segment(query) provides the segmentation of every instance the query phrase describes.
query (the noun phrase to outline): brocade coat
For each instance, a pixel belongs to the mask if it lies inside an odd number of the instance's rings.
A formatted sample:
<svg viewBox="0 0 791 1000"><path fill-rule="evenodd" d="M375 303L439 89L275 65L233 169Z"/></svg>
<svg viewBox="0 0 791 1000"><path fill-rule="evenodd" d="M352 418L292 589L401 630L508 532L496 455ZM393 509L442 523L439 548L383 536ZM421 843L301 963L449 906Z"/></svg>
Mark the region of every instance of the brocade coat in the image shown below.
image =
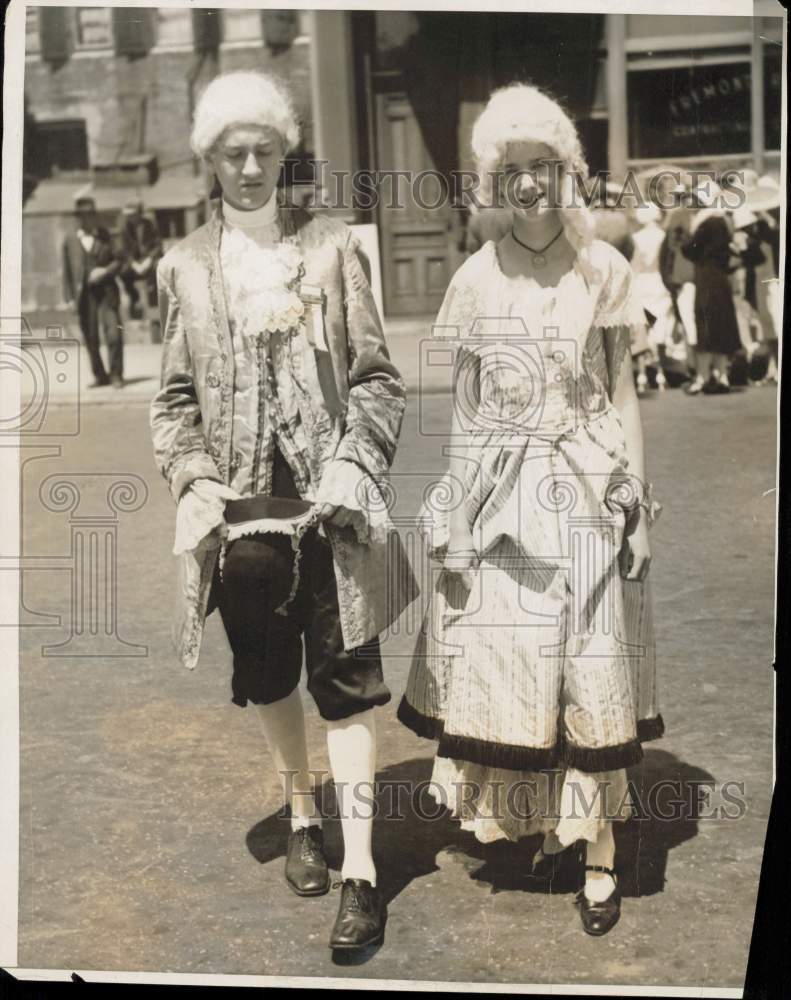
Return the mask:
<svg viewBox="0 0 791 1000"><path fill-rule="evenodd" d="M278 211L281 239L293 242L301 252L305 271L300 284L311 291L305 301L315 300L319 288L323 305L307 305L289 354L295 366L293 376L302 423L309 432L306 459L315 485L332 459L350 460L380 483L393 461L405 405L405 387L388 351L360 254L360 245L349 228L341 222L300 209L280 207ZM207 477L229 485L242 456L234 452L232 433L235 363L219 256L222 221L218 205L209 221L165 253L157 271L163 338L161 386L149 409L155 461L176 503L193 480ZM388 519L388 531L366 543L359 542L353 529L324 524L333 551L344 645L350 650L381 634L419 593L399 535ZM190 668L197 665L213 574L219 549L209 548L180 554L173 638L183 663Z"/></svg>

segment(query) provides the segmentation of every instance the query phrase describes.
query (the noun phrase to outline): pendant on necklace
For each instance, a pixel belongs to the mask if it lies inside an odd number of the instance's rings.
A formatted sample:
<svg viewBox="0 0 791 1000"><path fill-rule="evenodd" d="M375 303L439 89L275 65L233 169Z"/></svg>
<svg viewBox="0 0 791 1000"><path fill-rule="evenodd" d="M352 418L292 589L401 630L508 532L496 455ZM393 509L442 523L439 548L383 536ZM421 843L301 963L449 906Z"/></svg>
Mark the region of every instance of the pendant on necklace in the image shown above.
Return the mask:
<svg viewBox="0 0 791 1000"><path fill-rule="evenodd" d="M546 265L546 257L541 253L533 255L532 260L533 266L540 269Z"/></svg>

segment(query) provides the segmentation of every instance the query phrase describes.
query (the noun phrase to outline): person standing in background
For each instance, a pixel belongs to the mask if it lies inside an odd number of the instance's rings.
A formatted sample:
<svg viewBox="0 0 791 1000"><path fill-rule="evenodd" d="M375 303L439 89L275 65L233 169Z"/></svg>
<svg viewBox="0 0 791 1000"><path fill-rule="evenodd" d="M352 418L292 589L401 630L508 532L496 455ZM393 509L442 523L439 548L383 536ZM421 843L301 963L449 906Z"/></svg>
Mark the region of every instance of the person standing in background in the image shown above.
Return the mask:
<svg viewBox="0 0 791 1000"><path fill-rule="evenodd" d="M762 341L766 346L769 359L765 381L772 383L777 381L778 375L777 367L779 339L781 326L779 304L779 225L772 213L778 211L780 204L780 190L776 182L769 176L758 178L755 171L744 171L745 205L734 213L734 225L742 245L740 256L745 269L744 280L744 297L759 319L762 331Z"/></svg>
<svg viewBox="0 0 791 1000"><path fill-rule="evenodd" d="M648 203L636 209L635 218L639 227L632 235L635 251L631 260L632 268L635 275L635 289L638 300L649 318L648 341L651 347L650 354L656 357L656 380L658 389L663 390L668 387L661 364L661 358L667 343L672 336L674 321L673 301L661 278L659 267L659 257L665 234L660 222L662 218L661 210L654 204ZM642 394L647 388L647 376L643 370L638 376L637 391Z"/></svg>
<svg viewBox="0 0 791 1000"><path fill-rule="evenodd" d="M691 370L696 368L695 352L697 340L694 306L695 301L694 264L682 253L682 248L689 238L691 223L695 213L689 203L686 190L680 182L673 192L678 200L677 206L670 211L665 224L665 235L659 254L659 270L662 281L671 296L675 320L670 342L666 344L667 373L675 368L676 376L684 381ZM689 382L689 389L695 382Z"/></svg>
<svg viewBox="0 0 791 1000"><path fill-rule="evenodd" d="M122 261L114 246L110 233L105 227L99 225L95 202L92 198L79 198L75 206L79 226L75 233L67 235L63 245L63 265L64 299L69 307L77 310L81 330L88 352L95 381L89 387L94 388L111 384L116 388L123 388L123 333L119 313L120 297L116 279L121 269ZM110 371L108 376L100 352L100 328L108 350Z"/></svg>
<svg viewBox="0 0 791 1000"><path fill-rule="evenodd" d="M741 343L729 277L734 256L732 223L724 209L718 205L722 194L718 186L711 182L697 191L697 201L701 207L692 221L689 240L682 246L682 253L695 265L695 317L697 332L697 376L687 391L692 395L704 390L709 393L726 393L730 391L727 367L730 356L740 349Z"/></svg>
<svg viewBox="0 0 791 1000"><path fill-rule="evenodd" d="M162 255L162 244L160 235L155 222L143 214L143 204L139 201L131 201L123 208L123 224L121 234L121 241L124 258L124 264L120 276L129 299L131 319L142 319L144 311L140 303L140 293L137 285L137 281L144 281L149 306L157 306L156 267Z"/></svg>

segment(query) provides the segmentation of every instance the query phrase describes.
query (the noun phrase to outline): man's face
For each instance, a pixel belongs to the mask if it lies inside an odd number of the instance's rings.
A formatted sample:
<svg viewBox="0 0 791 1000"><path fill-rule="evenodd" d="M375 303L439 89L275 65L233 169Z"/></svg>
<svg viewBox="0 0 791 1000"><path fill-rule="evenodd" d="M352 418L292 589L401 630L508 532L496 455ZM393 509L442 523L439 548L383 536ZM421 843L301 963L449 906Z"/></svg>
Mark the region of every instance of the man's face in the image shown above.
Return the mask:
<svg viewBox="0 0 791 1000"><path fill-rule="evenodd" d="M97 220L97 214L94 206L86 204L78 207L77 213L81 229L90 230L95 228Z"/></svg>
<svg viewBox="0 0 791 1000"><path fill-rule="evenodd" d="M209 157L209 161L215 172L225 199L235 208L251 210L259 208L267 203L275 189L279 175L283 153L282 142L278 133L270 127L252 125L231 127L223 133Z"/></svg>

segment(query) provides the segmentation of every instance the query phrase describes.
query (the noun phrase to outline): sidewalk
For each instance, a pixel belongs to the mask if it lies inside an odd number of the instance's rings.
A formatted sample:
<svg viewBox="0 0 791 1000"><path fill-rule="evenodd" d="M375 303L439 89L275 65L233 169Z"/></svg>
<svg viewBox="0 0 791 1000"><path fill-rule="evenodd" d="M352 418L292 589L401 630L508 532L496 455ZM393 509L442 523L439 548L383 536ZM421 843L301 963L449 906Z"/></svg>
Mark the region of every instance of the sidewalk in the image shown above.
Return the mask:
<svg viewBox="0 0 791 1000"><path fill-rule="evenodd" d="M44 365L51 404L107 404L150 401L159 386L162 346L158 344L126 343L124 349L124 389L116 389L111 386L91 389L92 375L85 347L76 339L47 339L37 330L31 344L40 345L35 366L38 371ZM408 393L442 393L451 391L451 369L448 364L448 352L432 348L427 342L430 337L432 318L398 319L385 321L385 331L391 356L405 380ZM58 380L52 360L56 350L65 347L70 356L71 377ZM22 401L32 398L34 386L41 383L41 376L22 379ZM74 338L74 331L69 329L67 337Z"/></svg>

